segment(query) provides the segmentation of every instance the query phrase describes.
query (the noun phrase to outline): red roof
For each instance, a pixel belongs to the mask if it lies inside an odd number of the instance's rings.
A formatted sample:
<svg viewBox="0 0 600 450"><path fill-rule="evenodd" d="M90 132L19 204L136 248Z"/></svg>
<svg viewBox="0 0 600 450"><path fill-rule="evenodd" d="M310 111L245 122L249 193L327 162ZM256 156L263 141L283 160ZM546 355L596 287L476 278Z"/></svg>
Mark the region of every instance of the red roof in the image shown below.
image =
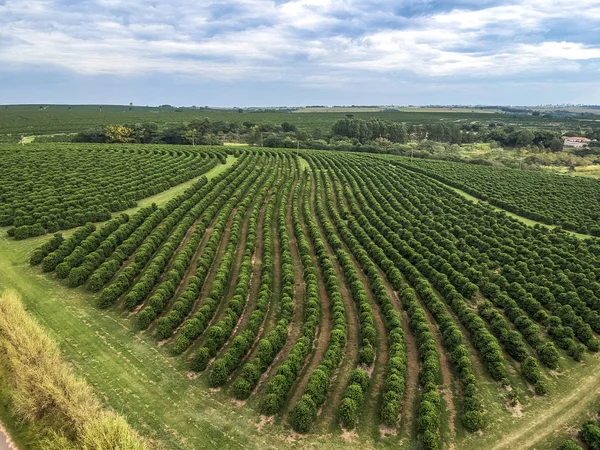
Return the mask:
<svg viewBox="0 0 600 450"><path fill-rule="evenodd" d="M583 137L578 137L575 136L571 137L565 137L567 138L565 139L572 140L591 141L591 139Z"/></svg>

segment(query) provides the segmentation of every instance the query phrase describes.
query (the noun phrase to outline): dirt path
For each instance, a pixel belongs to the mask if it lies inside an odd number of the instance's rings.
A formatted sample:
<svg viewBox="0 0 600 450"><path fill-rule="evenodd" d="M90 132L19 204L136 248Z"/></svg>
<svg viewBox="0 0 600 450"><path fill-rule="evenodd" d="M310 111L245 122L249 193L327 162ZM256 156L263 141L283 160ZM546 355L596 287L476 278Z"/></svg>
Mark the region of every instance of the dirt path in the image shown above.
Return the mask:
<svg viewBox="0 0 600 450"><path fill-rule="evenodd" d="M417 412L416 409L416 402L420 392L419 380L420 364L418 354L418 348L416 339L410 328L408 314L400 307L400 315L404 331L407 353L407 366L405 386L405 391L400 414L401 426L403 431L407 436L411 435L413 425L416 421ZM396 304L401 303L397 292L393 292L393 298Z"/></svg>
<svg viewBox="0 0 600 450"><path fill-rule="evenodd" d="M279 192L277 202L274 211L271 229L273 245L273 259L274 269L273 288L264 321L255 338L250 349L242 359L239 365L230 377L230 381L235 379L246 362L254 357L258 350L258 342L263 338L276 326L277 320L277 308L281 294L281 264L280 241L278 234L278 218L277 214L283 198Z"/></svg>
<svg viewBox="0 0 600 450"><path fill-rule="evenodd" d="M248 232L248 221L251 214L252 206L252 202L247 209L242 220L241 231L239 239L234 252L234 260L228 276L228 284L220 300L216 311L211 319L207 324L204 330L186 351L188 355L194 352L196 349L204 344L206 336L206 331L213 325L223 318L229 302L233 296L237 282L245 249ZM227 248L229 241L224 247Z"/></svg>
<svg viewBox="0 0 600 450"><path fill-rule="evenodd" d="M347 339L342 360L330 384L328 395L321 413L321 420L330 423L337 423L337 408L340 402L351 372L356 367L358 360L358 353L360 344L359 320L357 311L357 307L349 289L343 270L338 261L334 251L326 239L321 222L318 220L315 208L316 198L316 194L315 172L311 171L311 176L313 180L311 184L311 213L318 226L323 243L332 262L338 279L340 283L340 290L346 313L347 327ZM324 196L324 185L318 194L321 198L321 201L325 203ZM368 284L365 284L365 290L368 290Z"/></svg>
<svg viewBox="0 0 600 450"><path fill-rule="evenodd" d="M410 435L412 426L416 419L415 403L419 392L419 378L420 364L418 356L418 349L416 339L410 328L407 314L404 310L397 292L393 288L383 271L369 255L370 260L377 268L385 287L387 296L391 299L400 315L401 320L406 342L407 354L407 363L405 391L400 415L402 428L406 435ZM373 388L373 392L379 394L382 388L385 377L385 368L376 373L375 377L372 381ZM376 364L386 367L389 356L389 351L387 339L385 339L383 348L386 355L382 355L378 352ZM350 210L348 200L344 195L341 200L337 195L337 191L332 187L332 191L335 204L339 209L342 201L346 210ZM376 313L376 325L379 331L384 325L381 316L381 312L377 304ZM342 183L336 176L332 181L334 183ZM364 277L364 273L360 270L359 274ZM372 295L370 289L368 294Z"/></svg>
<svg viewBox="0 0 600 450"><path fill-rule="evenodd" d="M452 391L452 386L458 387L456 383L453 383L453 377L448 359L443 346L441 333L434 319L417 294L417 300L423 309L430 328L432 332L438 353L440 358L440 362L442 379L441 394L446 404L446 408L448 413L448 424L451 436L455 436L455 423L457 410L454 397ZM360 203L356 202L361 210L362 209ZM404 281L410 285L406 279Z"/></svg>
<svg viewBox="0 0 600 450"><path fill-rule="evenodd" d="M190 278L195 274L197 267L197 263L203 254L207 244L214 230L214 226L218 216L214 216L205 231L202 239L192 258L191 262L173 296L170 303L161 314L157 318L157 319L168 314L170 312L173 302L186 290L189 285ZM149 329L152 331L156 322L156 319Z"/></svg>
<svg viewBox="0 0 600 450"><path fill-rule="evenodd" d="M330 336L332 325L331 309L330 300L323 282L319 262L315 253L312 242L310 248L312 260L316 267L319 267L317 271L317 278L319 289L319 295L321 302L321 313L319 329L311 360L300 373L295 387L292 388L292 395L287 410L298 401L304 392L310 374L318 367L327 348ZM300 198L300 218L304 225L306 224L303 208L304 197L306 194L306 182L302 190L302 194ZM306 239L310 242L306 226L303 227Z"/></svg>
<svg viewBox="0 0 600 450"><path fill-rule="evenodd" d="M516 423L511 424L510 433L505 432L500 436L491 436L495 445L489 447L493 450L497 450L521 448L531 448L537 443L547 438L561 429L570 421L583 412L590 408L590 404L597 398L589 393L597 392L600 388L600 378L595 373L578 381L576 385L572 387L570 394L560 399L554 398L548 399L542 413L532 416L526 414L522 418L514 420Z"/></svg>
<svg viewBox="0 0 600 450"><path fill-rule="evenodd" d="M302 329L302 319L304 315L306 288L303 271L303 267L296 238L294 232L292 215L293 193L299 181L299 173L296 173L296 177L293 183L286 202L287 208L286 221L289 238L294 276L294 295L293 299L294 307L293 316L288 329L288 336L284 346L271 365L263 375L258 385L257 391L264 382L274 374L276 369L282 361L284 361L301 334Z"/></svg>

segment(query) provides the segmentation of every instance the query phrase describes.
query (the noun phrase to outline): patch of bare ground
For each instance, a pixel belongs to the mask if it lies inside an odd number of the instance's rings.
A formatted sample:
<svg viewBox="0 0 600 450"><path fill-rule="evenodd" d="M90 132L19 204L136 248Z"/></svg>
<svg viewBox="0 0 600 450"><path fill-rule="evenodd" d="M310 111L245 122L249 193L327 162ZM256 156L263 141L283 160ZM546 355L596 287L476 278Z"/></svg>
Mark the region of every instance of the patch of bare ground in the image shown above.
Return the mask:
<svg viewBox="0 0 600 450"><path fill-rule="evenodd" d="M514 405L512 401L508 400L506 404L507 409L511 412L512 417L514 417L518 418L523 416L523 412L521 403L517 401L514 402Z"/></svg>
<svg viewBox="0 0 600 450"><path fill-rule="evenodd" d="M355 441L358 437L358 433L357 433L356 429L349 430L342 428L342 432L341 437L344 441L349 442Z"/></svg>
<svg viewBox="0 0 600 450"><path fill-rule="evenodd" d="M259 422L257 424L257 431L261 432L266 425L275 423L274 422L275 416L269 416L261 415Z"/></svg>
<svg viewBox="0 0 600 450"><path fill-rule="evenodd" d="M359 322L357 308L349 289L342 269L333 250L326 239L321 222L318 219L315 208L316 198L316 185L313 171L311 176L314 180L311 184L311 213L318 226L321 237L333 266L340 285L340 290L346 313L347 329L347 337L342 360L331 383L328 392L328 398L324 404L321 416L324 422L333 422L337 420L337 409L351 372L355 367L358 360L358 352L360 343ZM318 194L323 202L324 193L322 185ZM368 283L364 288L368 291Z"/></svg>
<svg viewBox="0 0 600 450"><path fill-rule="evenodd" d="M382 436L397 436L398 434L398 429L396 428L389 427L383 424L380 424L379 429Z"/></svg>
<svg viewBox="0 0 600 450"><path fill-rule="evenodd" d="M201 373L193 372L188 372L186 376L187 376L187 378L191 380L195 380L200 374Z"/></svg>
<svg viewBox="0 0 600 450"><path fill-rule="evenodd" d="M317 278L319 289L319 295L321 302L321 311L320 324L315 346L311 360L300 373L295 385L292 389L293 394L288 405L288 409L300 399L308 382L309 376L319 365L326 351L329 341L332 325L331 308L330 301L322 276L320 268L317 272ZM311 255L315 267L320 267L317 257L314 251L314 247L308 235L305 218L302 207L306 193L306 185L304 185L302 191L302 195L300 199L300 219L302 220L304 233L306 238L309 242Z"/></svg>

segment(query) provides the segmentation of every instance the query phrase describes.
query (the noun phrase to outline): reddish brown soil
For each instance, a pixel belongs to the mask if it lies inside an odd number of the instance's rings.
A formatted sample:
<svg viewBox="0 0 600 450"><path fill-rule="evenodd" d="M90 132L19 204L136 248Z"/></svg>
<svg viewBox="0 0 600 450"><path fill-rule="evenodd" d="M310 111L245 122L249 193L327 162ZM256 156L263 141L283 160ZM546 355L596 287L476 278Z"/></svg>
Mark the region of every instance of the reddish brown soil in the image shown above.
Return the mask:
<svg viewBox="0 0 600 450"><path fill-rule="evenodd" d="M154 294L160 283L164 282L167 277L168 273L171 269L174 261L182 249L186 246L189 241L199 222L200 218L197 218L193 223L186 233L184 237L178 246L169 260L158 280L155 284L150 293L144 300L140 305L138 305L130 315L136 314L138 312L144 307L148 299Z"/></svg>
<svg viewBox="0 0 600 450"><path fill-rule="evenodd" d="M197 337L193 344L188 348L187 353L190 354L197 348L204 344L205 331L211 326L217 323L224 316L227 306L233 295L240 270L247 238L248 230L248 222L252 207L252 203L246 210L242 223L240 237L234 252L234 260L232 264L228 278L228 284L225 290L213 317L207 324L203 333Z"/></svg>
<svg viewBox="0 0 600 450"><path fill-rule="evenodd" d="M453 376L450 369L450 362L449 362L442 343L442 337L439 329L436 324L435 320L427 309L423 307L428 322L434 338L439 355L442 375L442 384L441 393L446 405L449 415L449 426L451 434L454 435L455 431L456 407L454 403L454 399L451 388L453 385ZM421 299L417 296L420 303ZM455 388L458 384L454 384Z"/></svg>
<svg viewBox="0 0 600 450"><path fill-rule="evenodd" d="M449 415L449 427L452 435L455 435L455 427L456 407L454 403L454 398L452 394L451 387L453 384L453 377L450 368L449 362L442 344L441 334L434 319L429 312L423 305L421 299L417 297L424 310L428 322L434 338L439 355L442 375L442 384L441 393L444 399ZM411 407L406 404L402 407ZM408 335L409 331L404 334Z"/></svg>

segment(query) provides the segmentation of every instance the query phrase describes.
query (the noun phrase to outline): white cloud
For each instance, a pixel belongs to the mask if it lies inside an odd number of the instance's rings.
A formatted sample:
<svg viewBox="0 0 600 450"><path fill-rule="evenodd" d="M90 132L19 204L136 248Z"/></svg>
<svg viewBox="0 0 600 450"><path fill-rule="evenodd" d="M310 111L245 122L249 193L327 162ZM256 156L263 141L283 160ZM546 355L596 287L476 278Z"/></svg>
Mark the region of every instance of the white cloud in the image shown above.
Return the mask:
<svg viewBox="0 0 600 450"><path fill-rule="evenodd" d="M561 31L576 32L584 22L589 29L600 26L600 6L597 0L526 0L472 10L458 9L436 11L436 2L418 1L293 0L283 3L266 0L237 0L226 3L214 0L199 2L188 0L156 0L153 4L140 0L91 0L70 4L53 0L7 0L0 7L0 67L18 67L32 65L63 68L82 74L104 74L138 75L142 73L168 73L200 76L220 80L289 80L304 84L350 83L366 76L425 77L494 77L527 74L571 73L579 71L585 66L600 58L600 40L585 42L580 38L559 39ZM404 7L422 7L426 11L406 18L393 14ZM566 30L557 29L553 22L560 21Z"/></svg>

